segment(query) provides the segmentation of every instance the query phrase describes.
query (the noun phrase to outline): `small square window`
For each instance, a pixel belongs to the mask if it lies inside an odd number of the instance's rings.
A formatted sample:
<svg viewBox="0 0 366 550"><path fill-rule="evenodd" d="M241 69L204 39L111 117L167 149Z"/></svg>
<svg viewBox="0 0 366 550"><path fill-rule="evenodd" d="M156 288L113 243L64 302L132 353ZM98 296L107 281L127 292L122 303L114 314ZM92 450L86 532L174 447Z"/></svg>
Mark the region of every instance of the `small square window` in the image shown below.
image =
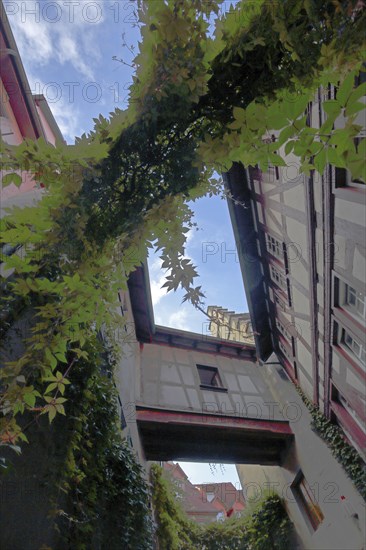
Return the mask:
<svg viewBox="0 0 366 550"><path fill-rule="evenodd" d="M217 368L203 365L197 365L198 372L200 380L201 387L206 388L204 389L224 390L226 391L223 385Z"/></svg>
<svg viewBox="0 0 366 550"><path fill-rule="evenodd" d="M287 291L287 283L286 278L284 273L272 265L269 266L270 270L270 276L273 282L275 282L277 286Z"/></svg>
<svg viewBox="0 0 366 550"><path fill-rule="evenodd" d="M349 307L351 311L366 320L366 301L364 293L358 291L349 285L345 285L346 291L345 304Z"/></svg>
<svg viewBox="0 0 366 550"><path fill-rule="evenodd" d="M265 235L267 251L278 259L283 260L284 252L284 247L283 243L278 240L271 235L267 233Z"/></svg>

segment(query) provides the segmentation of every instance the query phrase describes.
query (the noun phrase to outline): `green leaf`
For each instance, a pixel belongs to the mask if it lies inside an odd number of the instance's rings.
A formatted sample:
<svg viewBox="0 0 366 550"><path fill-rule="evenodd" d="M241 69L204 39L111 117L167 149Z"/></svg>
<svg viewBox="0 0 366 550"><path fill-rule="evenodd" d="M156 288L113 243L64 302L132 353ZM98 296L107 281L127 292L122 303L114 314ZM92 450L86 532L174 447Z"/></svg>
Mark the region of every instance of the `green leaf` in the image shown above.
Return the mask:
<svg viewBox="0 0 366 550"><path fill-rule="evenodd" d="M52 391L56 388L57 388L58 384L58 383L54 382L56 383L53 383L49 384L44 393L46 394L51 392Z"/></svg>
<svg viewBox="0 0 366 550"><path fill-rule="evenodd" d="M278 112L274 112L268 116L268 122L269 128L275 130L279 130L283 128L288 125L288 118L282 113Z"/></svg>
<svg viewBox="0 0 366 550"><path fill-rule="evenodd" d="M343 158L340 156L335 148L328 148L327 151L327 159L329 163L337 167L343 168L347 168L346 164Z"/></svg>
<svg viewBox="0 0 366 550"><path fill-rule="evenodd" d="M351 94L347 102L346 108L347 107L351 104L356 102L362 97L366 95L366 82L364 82L355 89Z"/></svg>
<svg viewBox="0 0 366 550"><path fill-rule="evenodd" d="M326 150L324 149L321 151L314 157L313 162L316 169L321 175L323 174L325 167L327 158L326 157Z"/></svg>
<svg viewBox="0 0 366 550"><path fill-rule="evenodd" d="M56 415L57 411L56 412L56 407L52 406L51 405L48 409L48 413L49 421L51 424Z"/></svg>
<svg viewBox="0 0 366 550"><path fill-rule="evenodd" d="M339 103L342 107L345 107L348 99L352 91L354 86L355 77L355 73L353 70L352 72L348 74L339 88L337 92L337 99Z"/></svg>
<svg viewBox="0 0 366 550"><path fill-rule="evenodd" d="M57 366L57 360L55 357L47 347L45 351L45 356L47 360L47 361L50 366L52 370Z"/></svg>
<svg viewBox="0 0 366 550"><path fill-rule="evenodd" d="M15 185L19 188L22 183L22 177L18 174L14 172L4 175L2 178L2 183L3 187L5 187L13 183Z"/></svg>
<svg viewBox="0 0 366 550"><path fill-rule="evenodd" d="M297 132L293 125L289 125L289 126L284 128L281 132L276 142L279 146L285 143L290 138L294 136Z"/></svg>
<svg viewBox="0 0 366 550"><path fill-rule="evenodd" d="M366 106L364 103L360 102L355 102L353 103L349 102L345 110L345 115L348 117L353 115L362 110L366 108Z"/></svg>
<svg viewBox="0 0 366 550"><path fill-rule="evenodd" d="M32 393L24 393L23 395L23 399L26 404L32 408L34 407L36 398L34 394Z"/></svg>
<svg viewBox="0 0 366 550"><path fill-rule="evenodd" d="M287 99L285 103L286 107L285 112L288 117L292 120L296 120L299 116L303 114L309 102L309 94L301 95L303 94L291 94Z"/></svg>
<svg viewBox="0 0 366 550"><path fill-rule="evenodd" d="M233 113L234 119L242 123L246 120L246 112L244 109L235 106L234 108L233 106Z"/></svg>
<svg viewBox="0 0 366 550"><path fill-rule="evenodd" d="M55 353L55 355L58 361L62 362L63 363L67 363L67 359L64 353L60 353L59 352Z"/></svg>
<svg viewBox="0 0 366 550"><path fill-rule="evenodd" d="M322 103L322 106L327 115L331 116L336 118L341 112L341 104L336 100L327 100Z"/></svg>

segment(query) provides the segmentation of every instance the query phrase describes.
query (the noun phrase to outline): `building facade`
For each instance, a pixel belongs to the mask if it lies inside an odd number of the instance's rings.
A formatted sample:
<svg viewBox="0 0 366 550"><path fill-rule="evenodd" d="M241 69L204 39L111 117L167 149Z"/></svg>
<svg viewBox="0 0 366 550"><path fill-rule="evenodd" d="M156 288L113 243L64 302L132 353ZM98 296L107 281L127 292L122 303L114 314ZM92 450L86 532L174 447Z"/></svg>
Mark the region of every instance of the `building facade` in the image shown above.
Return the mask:
<svg viewBox="0 0 366 550"><path fill-rule="evenodd" d="M306 548L328 548L331 540L334 548L362 548L364 533L355 531L353 539L348 531L341 531L336 524L327 522L325 509L330 502L326 495L319 495L319 487L333 487L339 493L342 475L334 465L333 478L321 481L324 472L332 470L331 463L325 468L321 461L319 444L305 426L310 420L293 387L281 379L285 372L293 384L298 384L308 398L318 406L328 419L342 428L345 437L364 460L366 439L365 416L366 393L365 310L366 251L365 247L366 185L353 180L346 171L329 166L322 177L314 171L310 178L299 172L296 157L279 152L286 160L287 168L270 167L267 173L237 164L225 175L225 183L230 195L235 199L229 205L251 317L259 363L266 372L265 378L282 403L294 399L302 410L300 421L291 424L295 435L294 455L297 459L297 467L291 458L281 469L257 468L253 466L237 466L243 484L254 479L259 487L273 483L289 483L304 514L303 519L288 498L287 503L292 518ZM307 124L318 128L327 117L321 105L323 100L336 97L336 89L332 86L320 91L307 110ZM356 502L341 490L337 498L345 505L343 512L356 526L358 514ZM365 138L364 112L357 121L363 129L357 139Z"/></svg>
<svg viewBox="0 0 366 550"><path fill-rule="evenodd" d="M19 145L26 139L36 140L42 138L47 142L55 146L57 142L65 143L62 134L43 95L33 95L24 68L3 4L0 9L0 134L3 141L9 145ZM0 207L4 208L13 204L20 205L29 203L33 196L37 196L40 186L27 171L20 168L18 172L22 179L22 183L17 186L12 184L0 189ZM1 179L7 172L5 168L0 175Z"/></svg>
<svg viewBox="0 0 366 550"><path fill-rule="evenodd" d="M245 203L250 203L251 244L240 236L240 208L230 204L243 270L247 273L251 271L248 254L254 253L259 276L256 290L247 282L247 292L253 296L250 305L255 331L263 334L256 339L261 359L265 361L272 350L276 351L287 373L321 409L328 417L341 426L349 440L365 459L365 430L366 316L366 251L365 244L366 198L366 184L353 182L345 171L328 166L322 178L316 172L309 178L298 172L295 157L286 157L288 167L282 169L273 167L267 174L254 169L245 171L237 165L226 178L227 184ZM332 88L319 93L317 104L310 104L308 110L309 124L318 128L326 116L321 105L321 98L335 97L336 89ZM260 295L260 306L267 312L268 324L264 323L257 311L256 292ZM365 128L364 113L356 121ZM266 341L263 332L270 335ZM244 273L244 279L251 276Z"/></svg>

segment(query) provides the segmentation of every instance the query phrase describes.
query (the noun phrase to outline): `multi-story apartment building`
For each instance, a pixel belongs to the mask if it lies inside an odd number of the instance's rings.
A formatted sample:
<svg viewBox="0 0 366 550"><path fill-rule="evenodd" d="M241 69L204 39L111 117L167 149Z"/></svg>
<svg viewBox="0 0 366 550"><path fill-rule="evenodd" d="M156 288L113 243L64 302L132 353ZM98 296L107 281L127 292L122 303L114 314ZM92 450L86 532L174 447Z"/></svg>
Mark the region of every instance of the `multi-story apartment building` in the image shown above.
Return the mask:
<svg viewBox="0 0 366 550"><path fill-rule="evenodd" d="M250 214L245 213L245 222L242 208L229 203L237 240L257 347L261 360L265 361L274 350L288 374L322 410L326 416L341 426L350 441L365 458L365 394L366 354L365 346L366 294L366 247L365 232L366 210L366 184L352 181L346 171L328 167L323 177L315 174L308 178L298 172L295 158L287 158L288 167L283 169L274 168L267 173L236 166L226 175L226 184L235 197L251 206ZM321 103L309 105L309 124L319 126L325 115L321 106L322 93L318 95ZM365 128L365 120L358 120L362 124Z"/></svg>
<svg viewBox="0 0 366 550"><path fill-rule="evenodd" d="M300 387L330 420L341 427L345 437L365 460L366 437L365 416L366 392L365 311L366 249L365 227L366 217L366 187L364 183L352 180L348 172L328 166L322 177L315 172L309 178L299 172L296 158L287 155L287 168L273 167L266 173L237 164L225 175L225 184L234 201L228 203L237 244L259 362L267 372L266 379L269 384L281 385L274 364L279 362L291 380ZM294 511L294 522L309 548L326 548L326 537L322 540L323 511L318 517L308 511L308 530L302 527ZM237 466L243 484L255 478L260 485L279 481L278 473L274 469ZM326 116L322 107L322 100L334 96L336 89L320 90L315 102L308 106L308 125L319 127ZM313 446L307 452L300 432L301 421L295 427L295 454L306 470L316 463ZM295 486L303 492L302 501L311 500L309 485L301 487L303 472L297 473L291 464L285 461L282 473L286 479L291 470L295 476ZM320 480L324 466L312 469L312 481ZM356 121L365 128L364 114ZM324 505L324 498L318 501L319 511ZM339 478L335 476L333 481L339 487ZM295 393L288 387L288 398ZM366 136L363 129L358 138Z"/></svg>

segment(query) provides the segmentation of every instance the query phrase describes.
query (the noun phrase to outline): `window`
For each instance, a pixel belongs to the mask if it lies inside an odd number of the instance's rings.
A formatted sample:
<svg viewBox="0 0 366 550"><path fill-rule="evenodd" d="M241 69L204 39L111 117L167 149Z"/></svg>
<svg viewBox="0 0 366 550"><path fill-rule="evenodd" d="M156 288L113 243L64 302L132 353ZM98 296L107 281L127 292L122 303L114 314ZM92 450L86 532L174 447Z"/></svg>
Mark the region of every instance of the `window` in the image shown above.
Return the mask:
<svg viewBox="0 0 366 550"><path fill-rule="evenodd" d="M268 252L277 258L281 260L283 260L284 254L283 245L284 244L272 236L268 234L265 235L266 241L266 247Z"/></svg>
<svg viewBox="0 0 366 550"><path fill-rule="evenodd" d="M345 304L349 307L350 310L364 319L366 319L366 299L363 293L356 290L352 287L350 285L346 284L345 300Z"/></svg>
<svg viewBox="0 0 366 550"><path fill-rule="evenodd" d="M291 335L287 329L281 321L277 318L275 320L277 328L282 335L289 341L291 341Z"/></svg>
<svg viewBox="0 0 366 550"><path fill-rule="evenodd" d="M287 359L290 361L292 360L292 354L283 343L280 339L279 341L279 348L282 353L285 357Z"/></svg>
<svg viewBox="0 0 366 550"><path fill-rule="evenodd" d="M313 529L316 530L324 518L324 516L317 502L314 494L310 486L304 476L301 470L296 477L292 486L293 491L296 499L299 505L305 513Z"/></svg>
<svg viewBox="0 0 366 550"><path fill-rule="evenodd" d="M272 265L269 266L270 270L270 274L272 281L274 281L277 285L278 286L286 291L287 291L287 284L285 275L278 269Z"/></svg>
<svg viewBox="0 0 366 550"><path fill-rule="evenodd" d="M353 337L347 330L343 328L342 331L342 337L341 341L364 366L366 366L366 348L364 342L363 344Z"/></svg>
<svg viewBox="0 0 366 550"><path fill-rule="evenodd" d="M219 373L217 368L203 365L197 365L198 372L200 380L200 384L203 389L212 389L220 391L227 391L223 386Z"/></svg>
<svg viewBox="0 0 366 550"><path fill-rule="evenodd" d="M334 182L336 188L349 187L353 187L362 189L366 189L365 183L361 180L356 179L352 179L351 173L347 169L335 167L334 170ZM359 142L356 140L359 138L355 138L355 147L357 148Z"/></svg>
<svg viewBox="0 0 366 550"><path fill-rule="evenodd" d="M338 392L337 399L337 400L341 406L345 409L352 418L354 420L361 430L365 431L365 426L362 420L344 397Z"/></svg>
<svg viewBox="0 0 366 550"><path fill-rule="evenodd" d="M276 292L273 293L274 297L274 300L277 305L282 311L286 311L286 305L284 301L280 298Z"/></svg>

